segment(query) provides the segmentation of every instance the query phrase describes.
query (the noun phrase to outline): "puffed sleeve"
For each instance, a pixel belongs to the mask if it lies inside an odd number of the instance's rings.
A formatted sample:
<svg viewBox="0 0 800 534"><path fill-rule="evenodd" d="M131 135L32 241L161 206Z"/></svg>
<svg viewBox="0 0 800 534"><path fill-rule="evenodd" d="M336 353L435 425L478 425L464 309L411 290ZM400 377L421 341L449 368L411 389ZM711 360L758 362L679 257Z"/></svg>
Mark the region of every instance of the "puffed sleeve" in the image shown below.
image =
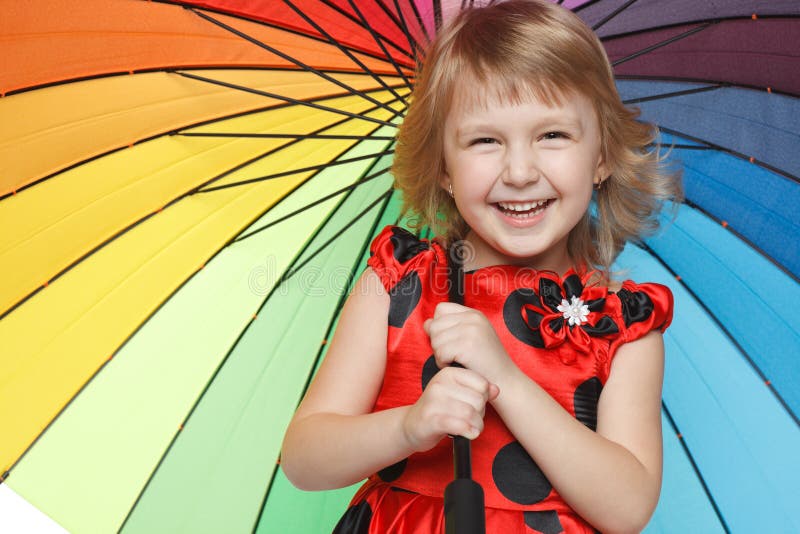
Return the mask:
<svg viewBox="0 0 800 534"><path fill-rule="evenodd" d="M390 290L407 274L411 271L419 268L421 262L431 259L433 253L428 241L419 239L404 228L388 225L374 239L370 246L370 257L366 262L379 277L386 289Z"/></svg>
<svg viewBox="0 0 800 534"><path fill-rule="evenodd" d="M619 335L614 337L611 342L605 372L610 371L610 365L616 351L622 344L639 339L653 330L665 331L672 321L674 304L672 292L669 288L661 284L649 283L637 284L631 281L626 281L613 297L613 316L620 330Z"/></svg>

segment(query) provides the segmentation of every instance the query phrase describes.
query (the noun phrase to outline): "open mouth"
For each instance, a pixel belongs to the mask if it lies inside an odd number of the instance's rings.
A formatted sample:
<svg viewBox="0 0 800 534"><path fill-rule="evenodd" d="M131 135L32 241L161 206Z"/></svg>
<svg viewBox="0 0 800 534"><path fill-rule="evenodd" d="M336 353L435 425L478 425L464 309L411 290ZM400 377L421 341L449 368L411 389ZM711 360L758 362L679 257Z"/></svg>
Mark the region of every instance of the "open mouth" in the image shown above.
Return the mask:
<svg viewBox="0 0 800 534"><path fill-rule="evenodd" d="M498 202L493 204L500 212L509 217L517 219L525 219L532 218L538 215L542 212L552 203L553 199L542 200L523 202Z"/></svg>

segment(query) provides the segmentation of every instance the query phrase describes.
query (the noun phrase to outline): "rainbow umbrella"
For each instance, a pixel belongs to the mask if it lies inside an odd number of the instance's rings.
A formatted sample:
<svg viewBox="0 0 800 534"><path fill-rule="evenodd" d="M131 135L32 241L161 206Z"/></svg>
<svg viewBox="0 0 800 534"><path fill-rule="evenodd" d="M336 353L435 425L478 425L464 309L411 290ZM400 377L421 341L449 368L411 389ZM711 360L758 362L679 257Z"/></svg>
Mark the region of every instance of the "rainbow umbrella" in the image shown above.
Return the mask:
<svg viewBox="0 0 800 534"><path fill-rule="evenodd" d="M291 488L277 465L281 436L326 346L349 286L364 264L367 244L382 226L399 222L399 200L388 175L393 139L408 102L420 48L465 1L338 0L153 2L142 0L0 2L0 381L0 530L95 532L318 532L331 530L355 488L308 494ZM662 498L648 532L798 532L798 409L800 405L800 322L793 306L800 301L800 154L800 58L800 5L787 1L706 3L647 0L564 2L598 30L614 62L622 96L659 125L675 161L683 165L688 198L661 234L625 251L618 262L633 278L667 283L676 294L676 319L667 336L667 374L664 394L665 476Z"/></svg>

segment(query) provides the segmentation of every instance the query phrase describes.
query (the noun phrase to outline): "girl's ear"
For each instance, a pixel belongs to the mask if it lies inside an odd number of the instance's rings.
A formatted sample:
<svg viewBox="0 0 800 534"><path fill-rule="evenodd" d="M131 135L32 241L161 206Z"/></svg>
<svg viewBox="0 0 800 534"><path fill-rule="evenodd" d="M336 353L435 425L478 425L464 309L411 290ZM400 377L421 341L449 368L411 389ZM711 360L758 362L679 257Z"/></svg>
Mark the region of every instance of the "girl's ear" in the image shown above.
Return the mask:
<svg viewBox="0 0 800 534"><path fill-rule="evenodd" d="M593 179L593 184L598 187L609 177L610 173L604 159L602 153L598 158L597 166L594 178Z"/></svg>
<svg viewBox="0 0 800 534"><path fill-rule="evenodd" d="M448 191L452 188L450 178L446 170L445 170L439 178L438 182L440 187L446 191L450 192Z"/></svg>
<svg viewBox="0 0 800 534"><path fill-rule="evenodd" d="M440 187L446 191L451 198L454 198L454 193L452 187L452 182L448 174L445 171L439 179L439 183Z"/></svg>

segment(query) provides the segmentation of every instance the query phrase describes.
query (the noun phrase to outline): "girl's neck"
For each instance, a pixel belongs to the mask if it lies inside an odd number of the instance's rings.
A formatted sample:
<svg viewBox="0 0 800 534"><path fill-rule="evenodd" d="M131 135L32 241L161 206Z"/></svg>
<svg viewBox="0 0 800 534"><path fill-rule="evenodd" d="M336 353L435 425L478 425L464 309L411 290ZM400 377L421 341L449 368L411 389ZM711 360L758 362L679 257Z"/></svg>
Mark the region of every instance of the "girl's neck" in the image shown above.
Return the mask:
<svg viewBox="0 0 800 534"><path fill-rule="evenodd" d="M572 268L577 267L567 252L566 240L536 256L516 258L505 255L497 251L470 230L464 240L462 248L464 256L464 271L472 271L486 267L498 265L510 265L542 271L546 270L562 275Z"/></svg>

